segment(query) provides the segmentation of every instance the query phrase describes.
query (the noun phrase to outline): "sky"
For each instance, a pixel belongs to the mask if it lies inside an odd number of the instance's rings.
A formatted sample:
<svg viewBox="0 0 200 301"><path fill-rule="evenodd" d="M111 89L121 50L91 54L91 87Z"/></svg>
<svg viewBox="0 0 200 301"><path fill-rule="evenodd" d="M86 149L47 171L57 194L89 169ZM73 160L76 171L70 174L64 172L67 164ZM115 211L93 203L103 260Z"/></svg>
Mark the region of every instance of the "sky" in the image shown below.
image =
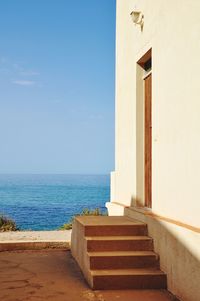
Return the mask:
<svg viewBox="0 0 200 301"><path fill-rule="evenodd" d="M114 90L115 56L115 0L2 0L0 4L0 173L55 173L84 174L101 174L110 173L114 168Z"/></svg>

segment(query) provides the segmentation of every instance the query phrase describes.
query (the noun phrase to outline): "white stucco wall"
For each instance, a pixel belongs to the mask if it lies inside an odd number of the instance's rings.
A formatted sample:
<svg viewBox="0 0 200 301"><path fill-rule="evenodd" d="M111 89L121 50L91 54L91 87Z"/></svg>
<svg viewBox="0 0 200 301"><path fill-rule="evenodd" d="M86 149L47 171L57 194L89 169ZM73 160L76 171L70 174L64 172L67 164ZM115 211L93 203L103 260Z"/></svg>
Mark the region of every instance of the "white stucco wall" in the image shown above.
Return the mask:
<svg viewBox="0 0 200 301"><path fill-rule="evenodd" d="M136 86L138 71L137 62L152 46L152 171L152 209L155 213L196 227L200 226L199 214L200 210L200 86L200 21L199 17L200 5L200 0L170 0L166 1L158 0L151 1L147 0L117 0L116 49L116 145L115 170L112 174L111 195L111 202L118 202L128 206L133 205L138 198L144 204L142 193L138 193L143 185L142 179L137 174L138 162L139 151L136 144L136 117L137 113L136 100L137 91ZM144 27L142 32L139 26L134 26L129 13L135 8L141 10L144 15Z"/></svg>

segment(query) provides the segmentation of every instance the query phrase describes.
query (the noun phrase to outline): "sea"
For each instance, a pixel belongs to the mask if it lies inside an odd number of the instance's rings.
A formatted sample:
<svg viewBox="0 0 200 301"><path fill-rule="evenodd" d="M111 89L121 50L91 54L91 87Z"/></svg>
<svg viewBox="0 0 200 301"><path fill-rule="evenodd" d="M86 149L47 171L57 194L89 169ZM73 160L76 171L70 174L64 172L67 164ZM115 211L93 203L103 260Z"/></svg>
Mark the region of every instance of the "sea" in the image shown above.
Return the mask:
<svg viewBox="0 0 200 301"><path fill-rule="evenodd" d="M3 214L15 220L18 226L22 230L56 230L65 223L69 222L74 215L79 214L84 208L92 209L99 208L104 212L106 212L105 204L110 198L110 179L109 175L74 175L58 174L44 175L34 174L6 175L0 174L0 215Z"/></svg>

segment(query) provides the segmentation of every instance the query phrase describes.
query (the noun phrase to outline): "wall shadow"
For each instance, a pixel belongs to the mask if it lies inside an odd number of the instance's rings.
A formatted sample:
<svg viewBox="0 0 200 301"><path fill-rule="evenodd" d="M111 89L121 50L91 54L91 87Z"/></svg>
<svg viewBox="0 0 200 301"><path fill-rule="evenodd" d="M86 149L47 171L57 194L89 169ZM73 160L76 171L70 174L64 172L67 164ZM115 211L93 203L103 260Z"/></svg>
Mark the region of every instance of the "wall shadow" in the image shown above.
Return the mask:
<svg viewBox="0 0 200 301"><path fill-rule="evenodd" d="M196 232L183 227L158 218L151 215L138 212L132 207L124 208L124 215L134 218L147 224L148 226L148 233L154 240L154 251L160 255L160 268L167 274L168 290L178 297L177 298L183 301L197 301L200 297L200 234Z"/></svg>

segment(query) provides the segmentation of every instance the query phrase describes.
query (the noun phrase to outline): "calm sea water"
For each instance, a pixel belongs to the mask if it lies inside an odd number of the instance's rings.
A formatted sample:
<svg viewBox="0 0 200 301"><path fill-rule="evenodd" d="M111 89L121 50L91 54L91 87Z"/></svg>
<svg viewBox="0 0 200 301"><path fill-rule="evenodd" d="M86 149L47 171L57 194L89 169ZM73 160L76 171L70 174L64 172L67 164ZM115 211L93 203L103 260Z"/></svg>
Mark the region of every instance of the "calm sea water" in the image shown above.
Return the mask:
<svg viewBox="0 0 200 301"><path fill-rule="evenodd" d="M12 218L16 221L18 226L22 229L39 230L51 230L56 229L64 223L70 220L72 216L82 211L82 209L87 208L93 209L98 207L105 211L104 203L110 199L110 189L109 185L110 180L108 175L0 175L0 212Z"/></svg>

